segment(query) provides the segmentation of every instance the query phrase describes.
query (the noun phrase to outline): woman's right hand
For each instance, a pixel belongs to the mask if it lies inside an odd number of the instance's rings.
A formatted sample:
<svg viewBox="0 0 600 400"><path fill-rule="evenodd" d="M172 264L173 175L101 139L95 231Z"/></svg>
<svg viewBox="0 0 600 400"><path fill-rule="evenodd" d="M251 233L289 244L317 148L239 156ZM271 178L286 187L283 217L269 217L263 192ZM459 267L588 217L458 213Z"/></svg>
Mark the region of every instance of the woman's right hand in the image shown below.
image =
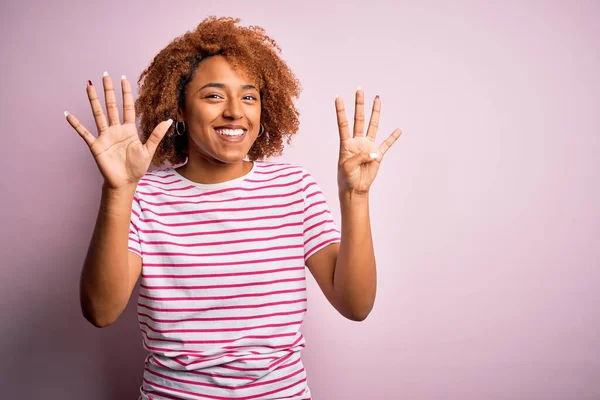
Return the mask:
<svg viewBox="0 0 600 400"><path fill-rule="evenodd" d="M143 176L148 170L152 159L157 147L172 123L171 119L162 122L157 125L145 143L141 142L136 128L134 102L129 81L123 76L121 80L123 99L123 123L120 122L113 85L112 78L105 72L103 82L108 121L105 116L94 86L88 81L87 92L98 132L97 138L91 134L79 121L74 115L65 112L67 120L88 145L92 154L105 181L105 186L110 189L119 189L130 186L135 187Z"/></svg>

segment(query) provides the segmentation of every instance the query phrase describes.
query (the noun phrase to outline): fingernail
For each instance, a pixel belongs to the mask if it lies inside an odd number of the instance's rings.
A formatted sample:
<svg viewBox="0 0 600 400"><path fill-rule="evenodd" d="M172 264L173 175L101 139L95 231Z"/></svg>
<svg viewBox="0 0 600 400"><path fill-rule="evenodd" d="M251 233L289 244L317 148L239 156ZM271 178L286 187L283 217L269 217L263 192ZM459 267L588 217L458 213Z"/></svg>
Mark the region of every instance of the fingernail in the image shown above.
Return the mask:
<svg viewBox="0 0 600 400"><path fill-rule="evenodd" d="M87 86L93 86L91 80L88 80L87 82Z"/></svg>
<svg viewBox="0 0 600 400"><path fill-rule="evenodd" d="M339 96L337 93L335 96L335 99L339 98Z"/></svg>
<svg viewBox="0 0 600 400"><path fill-rule="evenodd" d="M173 121L172 119L168 119L167 121L167 125L169 125L166 127L170 127L172 125Z"/></svg>
<svg viewBox="0 0 600 400"><path fill-rule="evenodd" d="M380 96L378 95L376 95L375 99L380 99Z"/></svg>
<svg viewBox="0 0 600 400"><path fill-rule="evenodd" d="M108 72L106 70L103 74L104 78L105 77L109 76Z"/></svg>
<svg viewBox="0 0 600 400"><path fill-rule="evenodd" d="M64 115L66 117L64 118L69 117L67 116L71 114L67 111L64 111Z"/></svg>
<svg viewBox="0 0 600 400"><path fill-rule="evenodd" d="M362 90L361 86L358 86L357 88L357 92L358 91Z"/></svg>
<svg viewBox="0 0 600 400"><path fill-rule="evenodd" d="M379 154L377 153L370 153L369 156L371 159L375 159L379 157Z"/></svg>
<svg viewBox="0 0 600 400"><path fill-rule="evenodd" d="M124 76L123 74L121 77L122 80L125 80L126 78L125 74Z"/></svg>

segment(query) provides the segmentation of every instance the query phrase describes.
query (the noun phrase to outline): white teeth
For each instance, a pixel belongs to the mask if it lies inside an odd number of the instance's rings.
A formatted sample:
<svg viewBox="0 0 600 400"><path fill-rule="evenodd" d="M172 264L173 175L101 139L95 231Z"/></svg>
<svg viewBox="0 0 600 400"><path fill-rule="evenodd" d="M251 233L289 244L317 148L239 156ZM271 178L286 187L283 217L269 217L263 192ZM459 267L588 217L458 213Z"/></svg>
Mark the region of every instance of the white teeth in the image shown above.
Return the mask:
<svg viewBox="0 0 600 400"><path fill-rule="evenodd" d="M216 132L221 135L232 136L239 136L243 134L245 130L241 129L216 129Z"/></svg>

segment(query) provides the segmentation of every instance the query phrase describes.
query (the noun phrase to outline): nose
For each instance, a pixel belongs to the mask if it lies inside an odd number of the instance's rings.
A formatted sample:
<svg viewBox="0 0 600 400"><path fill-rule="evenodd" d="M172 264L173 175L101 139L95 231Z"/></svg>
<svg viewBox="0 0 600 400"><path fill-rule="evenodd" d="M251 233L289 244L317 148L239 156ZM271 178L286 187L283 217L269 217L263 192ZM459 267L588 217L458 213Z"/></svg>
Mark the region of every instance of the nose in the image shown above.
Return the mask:
<svg viewBox="0 0 600 400"><path fill-rule="evenodd" d="M230 119L239 119L243 117L243 113L241 101L232 96L228 100L225 108L223 114L224 117Z"/></svg>

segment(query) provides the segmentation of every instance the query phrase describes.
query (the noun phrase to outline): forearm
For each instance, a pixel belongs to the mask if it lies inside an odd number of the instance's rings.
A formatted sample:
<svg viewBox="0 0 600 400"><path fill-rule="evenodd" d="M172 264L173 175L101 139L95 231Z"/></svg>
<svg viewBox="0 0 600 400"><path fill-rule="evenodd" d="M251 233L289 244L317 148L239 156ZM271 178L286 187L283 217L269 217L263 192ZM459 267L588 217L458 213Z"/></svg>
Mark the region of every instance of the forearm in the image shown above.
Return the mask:
<svg viewBox="0 0 600 400"><path fill-rule="evenodd" d="M376 293L376 267L370 223L369 212L369 200L368 195L353 195L344 193L340 195L340 204L342 221L341 226L341 240L338 258L336 264L334 276L334 289L336 301L347 317L356 320L362 320L367 317L373 307Z"/></svg>
<svg viewBox="0 0 600 400"><path fill-rule="evenodd" d="M113 322L124 309L129 299L131 292L129 288L133 286L129 281L128 260L128 237L131 208L135 187L117 191L103 188L101 202L94 230L82 272L80 286L80 296L82 311L85 317L93 324L97 326L104 326Z"/></svg>

